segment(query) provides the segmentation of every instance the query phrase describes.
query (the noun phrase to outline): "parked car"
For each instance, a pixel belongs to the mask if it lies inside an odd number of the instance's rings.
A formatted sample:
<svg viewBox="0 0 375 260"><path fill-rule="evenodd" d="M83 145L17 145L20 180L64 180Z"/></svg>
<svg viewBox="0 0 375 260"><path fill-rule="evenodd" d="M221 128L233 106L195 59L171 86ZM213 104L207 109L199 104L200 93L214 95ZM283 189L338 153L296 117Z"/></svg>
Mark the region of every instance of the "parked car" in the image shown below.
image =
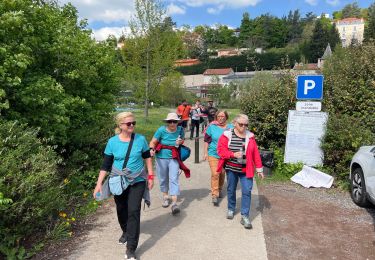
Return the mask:
<svg viewBox="0 0 375 260"><path fill-rule="evenodd" d="M350 169L351 195L353 202L362 207L369 206L370 202L375 206L375 146L362 146L353 157L351 162Z"/></svg>

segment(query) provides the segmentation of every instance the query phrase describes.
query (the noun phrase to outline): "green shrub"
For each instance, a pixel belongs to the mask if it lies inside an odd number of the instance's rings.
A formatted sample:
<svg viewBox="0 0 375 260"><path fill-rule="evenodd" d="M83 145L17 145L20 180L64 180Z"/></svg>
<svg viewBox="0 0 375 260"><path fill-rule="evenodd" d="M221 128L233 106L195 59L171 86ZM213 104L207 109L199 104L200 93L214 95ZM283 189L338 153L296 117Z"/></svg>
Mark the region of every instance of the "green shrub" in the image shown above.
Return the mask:
<svg viewBox="0 0 375 260"><path fill-rule="evenodd" d="M37 137L38 131L29 128L16 122L8 122L0 121L0 191L3 197L10 199L9 203L0 203L0 251L4 254L8 254L15 251L10 248L16 248L23 243L23 239L35 234L45 232L46 228L54 222L57 217L59 210L65 207L66 203L63 193L63 185L57 174L57 166L59 159L51 147L44 145Z"/></svg>
<svg viewBox="0 0 375 260"><path fill-rule="evenodd" d="M339 181L345 180L348 175L350 162L355 152L363 145L371 145L375 144L375 111L374 107L375 101L375 66L374 62L375 56L375 46L374 42L370 42L359 47L348 48L344 49L336 49L333 55L324 65L324 73L325 81L323 105L329 113L329 119L326 134L322 146L324 153L324 164Z"/></svg>
<svg viewBox="0 0 375 260"><path fill-rule="evenodd" d="M325 79L323 104L330 115L340 115L345 114L359 119L362 123L368 129L375 133L375 110L374 106L375 102L375 42L371 42L360 47L341 49L337 49L334 54L324 65L324 75Z"/></svg>
<svg viewBox="0 0 375 260"><path fill-rule="evenodd" d="M303 164L304 163L294 163L296 164L288 163L284 163L284 147L281 148L275 147L272 149L274 152L274 166L272 170L272 174L271 179L284 181L288 180L294 175L298 172L302 170Z"/></svg>
<svg viewBox="0 0 375 260"><path fill-rule="evenodd" d="M272 146L283 146L285 142L287 124L288 112L289 109L294 109L295 103L295 83L293 75L287 72L279 78L275 78L269 73L257 73L253 79L248 84L246 91L240 101L241 110L249 116L249 120L250 130L255 133L258 143L261 147L268 148Z"/></svg>
<svg viewBox="0 0 375 260"><path fill-rule="evenodd" d="M330 170L329 174L335 176L338 181L345 181L348 177L350 162L354 154L361 146L366 145L374 144L375 136L363 123L361 120L352 116L344 115L336 115L338 116L330 115L327 125L326 133L321 146L324 152L324 165Z"/></svg>

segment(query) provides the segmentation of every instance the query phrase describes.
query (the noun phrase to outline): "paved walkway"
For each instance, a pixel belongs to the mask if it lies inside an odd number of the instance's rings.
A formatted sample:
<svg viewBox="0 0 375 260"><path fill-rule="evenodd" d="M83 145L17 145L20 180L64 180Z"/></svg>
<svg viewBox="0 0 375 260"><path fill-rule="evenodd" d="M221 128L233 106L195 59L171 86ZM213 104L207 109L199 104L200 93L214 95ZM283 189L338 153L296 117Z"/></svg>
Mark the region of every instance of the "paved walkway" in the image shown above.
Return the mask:
<svg viewBox="0 0 375 260"><path fill-rule="evenodd" d="M152 206L141 213L141 234L137 252L138 259L150 260L203 259L225 260L230 259L267 259L267 255L261 216L259 209L258 191L255 184L253 190L251 215L253 230L245 230L240 223L240 215L237 210L234 220L225 219L227 202L225 196L218 207L213 207L211 203L210 188L210 170L207 162L194 163L194 141L187 140L186 144L192 148L192 155L186 162L191 171L191 178L187 179L182 175L180 179L182 192L180 197L181 213L177 216L172 216L169 208L161 208L161 197L157 181L152 192ZM90 231L83 243L78 246L67 259L124 259L125 246L116 244L121 233L117 220L115 208L113 205L109 213L101 216L95 224L96 228ZM203 142L200 138L200 158L202 158ZM237 209L241 200L237 198ZM237 193L240 198L240 188Z"/></svg>

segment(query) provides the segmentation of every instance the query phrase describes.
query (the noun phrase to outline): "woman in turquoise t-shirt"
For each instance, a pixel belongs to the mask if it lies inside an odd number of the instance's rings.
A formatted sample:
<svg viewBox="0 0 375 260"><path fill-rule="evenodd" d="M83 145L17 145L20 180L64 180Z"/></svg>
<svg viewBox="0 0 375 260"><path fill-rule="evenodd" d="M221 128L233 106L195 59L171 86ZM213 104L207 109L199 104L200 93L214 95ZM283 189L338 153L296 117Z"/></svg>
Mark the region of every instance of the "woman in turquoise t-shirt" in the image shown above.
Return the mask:
<svg viewBox="0 0 375 260"><path fill-rule="evenodd" d="M140 215L142 198L146 188L146 180L148 180L148 188L152 189L154 176L150 151L146 140L144 136L134 133L136 123L134 115L130 112L121 112L116 117L116 135L109 139L104 152L104 161L101 168L95 189L93 193L94 199L98 192L102 192L102 183L107 173L112 171L112 168L116 168L116 171L122 171L126 155L131 139L132 134L134 134L134 140L130 152L128 161L125 168L130 172L135 173L141 173L134 180L130 180L125 177L129 184L122 193L114 196L119 224L123 233L119 240L119 244L127 244L126 255L126 259L136 259L135 252L138 245L140 230ZM148 173L148 176L146 172L144 162L145 160ZM119 176L114 176L110 179L118 178L122 178Z"/></svg>
<svg viewBox="0 0 375 260"><path fill-rule="evenodd" d="M161 149L156 155L156 168L159 181L160 189L163 194L163 201L162 206L166 208L170 205L169 195L172 200L172 207L171 205L172 214L176 214L180 212L180 210L177 204L177 197L180 193L179 180L179 164L177 160L172 158L172 151L169 149ZM155 150L158 143L167 146L173 146L177 147L183 143L184 135L184 129L180 126L177 125L180 121L176 113L169 113L164 121L166 122L166 126L161 126L155 133L150 143L151 150Z"/></svg>
<svg viewBox="0 0 375 260"><path fill-rule="evenodd" d="M233 128L233 124L227 124L228 116L227 111L219 110L215 115L214 120L208 127L205 134L204 139L204 160L208 160L211 171L211 188L212 202L214 206L218 206L218 198L222 198L221 193L224 183L225 177L225 171L219 172L216 171L219 160L219 156L217 152L217 147L218 141L223 132L229 128Z"/></svg>

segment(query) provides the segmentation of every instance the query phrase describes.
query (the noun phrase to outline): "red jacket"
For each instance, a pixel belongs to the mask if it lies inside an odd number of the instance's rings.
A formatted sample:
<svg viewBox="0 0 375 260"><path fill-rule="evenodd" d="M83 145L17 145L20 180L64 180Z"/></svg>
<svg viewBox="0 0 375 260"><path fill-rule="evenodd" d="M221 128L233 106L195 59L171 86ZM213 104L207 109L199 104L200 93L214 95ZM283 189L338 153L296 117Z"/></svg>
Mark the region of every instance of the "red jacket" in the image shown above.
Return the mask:
<svg viewBox="0 0 375 260"><path fill-rule="evenodd" d="M260 156L257 145L255 139L254 134L249 131L246 131L246 139L245 143L246 157L246 165L245 172L247 178L253 178L255 168L257 172L264 170L263 168ZM232 130L226 130L219 139L217 149L218 154L220 157L217 169L217 172L221 172L224 166L225 162L231 158L234 158L234 154L229 148L229 144L232 137Z"/></svg>

